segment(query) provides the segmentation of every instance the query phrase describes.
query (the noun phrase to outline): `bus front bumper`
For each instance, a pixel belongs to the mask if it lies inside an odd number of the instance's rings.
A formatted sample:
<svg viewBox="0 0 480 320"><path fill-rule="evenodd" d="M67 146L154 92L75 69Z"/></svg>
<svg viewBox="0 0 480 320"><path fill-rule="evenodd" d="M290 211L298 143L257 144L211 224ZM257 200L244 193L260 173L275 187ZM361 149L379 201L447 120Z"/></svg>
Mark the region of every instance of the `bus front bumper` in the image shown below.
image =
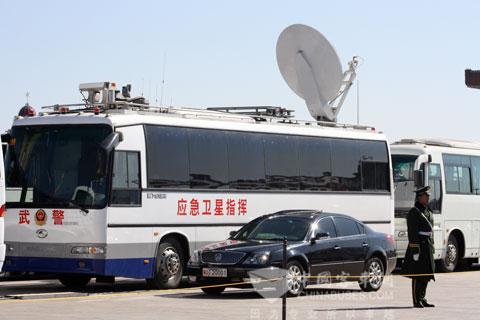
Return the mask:
<svg viewBox="0 0 480 320"><path fill-rule="evenodd" d="M88 274L94 276L120 276L143 279L152 277L155 263L153 258L112 259L84 259L80 258L76 259L64 258L25 257L6 256L4 266L4 271L13 272L34 272L38 273L69 274Z"/></svg>

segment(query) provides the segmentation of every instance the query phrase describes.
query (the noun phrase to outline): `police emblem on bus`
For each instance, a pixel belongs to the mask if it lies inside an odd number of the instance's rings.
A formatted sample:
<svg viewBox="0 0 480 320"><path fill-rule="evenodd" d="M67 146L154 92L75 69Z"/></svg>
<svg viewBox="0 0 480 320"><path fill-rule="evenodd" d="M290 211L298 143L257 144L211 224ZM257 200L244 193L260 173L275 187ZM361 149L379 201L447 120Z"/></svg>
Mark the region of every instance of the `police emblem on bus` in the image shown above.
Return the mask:
<svg viewBox="0 0 480 320"><path fill-rule="evenodd" d="M36 232L36 234L38 238L42 238L42 239L47 237L48 235L48 231L44 229L38 229Z"/></svg>
<svg viewBox="0 0 480 320"><path fill-rule="evenodd" d="M214 258L216 262L220 262L222 259L222 254L220 253L216 253L214 256Z"/></svg>
<svg viewBox="0 0 480 320"><path fill-rule="evenodd" d="M36 224L40 226L45 225L47 218L47 216L44 210L43 209L39 209L36 213L35 216L35 220Z"/></svg>

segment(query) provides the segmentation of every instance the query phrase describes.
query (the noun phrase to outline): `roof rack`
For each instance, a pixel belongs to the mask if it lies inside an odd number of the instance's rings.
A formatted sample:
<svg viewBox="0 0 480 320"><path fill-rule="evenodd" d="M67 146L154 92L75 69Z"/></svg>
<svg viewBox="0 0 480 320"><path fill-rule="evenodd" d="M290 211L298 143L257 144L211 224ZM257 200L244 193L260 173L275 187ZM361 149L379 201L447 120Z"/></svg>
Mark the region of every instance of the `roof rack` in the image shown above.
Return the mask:
<svg viewBox="0 0 480 320"><path fill-rule="evenodd" d="M281 107L269 106L238 106L236 107L211 107L206 109L208 110L222 112L232 113L244 115L248 115L258 117L263 117L288 118L293 118L292 113L295 111Z"/></svg>
<svg viewBox="0 0 480 320"><path fill-rule="evenodd" d="M116 83L111 82L81 83L79 88L83 98L83 103L65 104L58 104L41 107L47 112L40 112L40 116L47 114L92 113L96 114L105 113L115 113L125 111L134 111L156 114L173 114L184 117L218 119L254 122L265 122L296 125L328 127L334 128L358 130L370 131L375 132L375 128L371 126L348 124L326 121L308 121L293 119L293 110L277 106L245 106L223 107L211 107L203 109L197 108L162 106L153 106L143 97L130 97L131 85L127 85L118 90Z"/></svg>

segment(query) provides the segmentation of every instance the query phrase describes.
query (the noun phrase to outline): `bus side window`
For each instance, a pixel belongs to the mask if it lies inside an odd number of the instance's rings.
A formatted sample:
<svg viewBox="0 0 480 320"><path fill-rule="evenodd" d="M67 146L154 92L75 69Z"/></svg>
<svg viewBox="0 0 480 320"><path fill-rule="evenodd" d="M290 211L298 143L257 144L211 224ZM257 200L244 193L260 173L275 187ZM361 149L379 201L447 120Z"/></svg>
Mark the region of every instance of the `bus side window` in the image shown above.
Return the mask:
<svg viewBox="0 0 480 320"><path fill-rule="evenodd" d="M139 152L123 151L115 151L112 181L112 191L111 204L115 205L130 206L137 206L141 204L140 174L139 159Z"/></svg>
<svg viewBox="0 0 480 320"><path fill-rule="evenodd" d="M478 195L479 193L480 195L480 157L474 156L471 157L471 158L473 185L473 193Z"/></svg>
<svg viewBox="0 0 480 320"><path fill-rule="evenodd" d="M456 194L472 194L471 171L471 161L469 156L463 155L458 155L444 154L443 157L445 172L446 192Z"/></svg>

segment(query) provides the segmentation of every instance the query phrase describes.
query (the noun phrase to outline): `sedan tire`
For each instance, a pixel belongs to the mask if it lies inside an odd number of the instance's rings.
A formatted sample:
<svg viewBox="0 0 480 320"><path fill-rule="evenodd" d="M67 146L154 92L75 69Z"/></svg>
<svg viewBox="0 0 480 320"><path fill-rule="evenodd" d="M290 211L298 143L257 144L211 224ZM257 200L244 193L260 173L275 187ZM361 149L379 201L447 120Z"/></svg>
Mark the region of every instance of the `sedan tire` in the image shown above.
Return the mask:
<svg viewBox="0 0 480 320"><path fill-rule="evenodd" d="M225 289L225 287L219 286L217 287L205 287L200 289L206 294L209 295L220 295Z"/></svg>
<svg viewBox="0 0 480 320"><path fill-rule="evenodd" d="M293 260L287 263L287 272L286 276L287 284L287 295L293 297L298 296L302 294L305 288L305 272L301 263L296 260Z"/></svg>
<svg viewBox="0 0 480 320"><path fill-rule="evenodd" d="M383 262L377 257L373 257L366 261L365 267L364 274L363 272L364 277L359 280L359 284L361 289L366 292L378 291L382 287L383 280L385 273L385 268Z"/></svg>

